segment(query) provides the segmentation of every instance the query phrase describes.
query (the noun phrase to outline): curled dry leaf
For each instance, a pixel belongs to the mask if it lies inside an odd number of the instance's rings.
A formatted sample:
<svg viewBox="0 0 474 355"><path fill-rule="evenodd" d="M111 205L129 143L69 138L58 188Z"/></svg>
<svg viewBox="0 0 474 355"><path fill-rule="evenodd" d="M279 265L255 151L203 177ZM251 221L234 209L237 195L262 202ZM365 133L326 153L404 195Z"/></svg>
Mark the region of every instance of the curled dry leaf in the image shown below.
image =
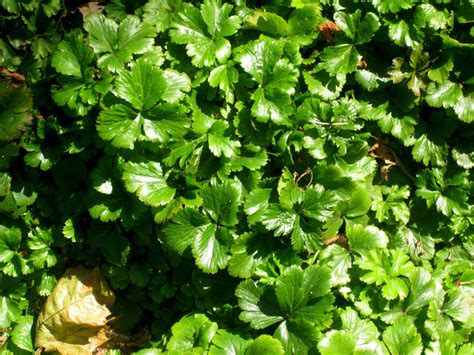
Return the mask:
<svg viewBox="0 0 474 355"><path fill-rule="evenodd" d="M78 8L81 13L83 17L84 20L88 14L89 15L91 13L100 13L104 10L105 6L101 5L99 5L99 2L90 2L88 3L83 5Z"/></svg>
<svg viewBox="0 0 474 355"><path fill-rule="evenodd" d="M340 29L335 23L331 21L328 21L318 26L318 29L323 37L326 39L327 43L333 44L334 42L334 32L339 31L340 31Z"/></svg>
<svg viewBox="0 0 474 355"><path fill-rule="evenodd" d="M53 351L63 354L92 354L95 349L106 343L109 339L106 331L108 318L111 314L110 310L115 300L115 296L98 268L91 270L81 267L67 270L63 277L59 280L54 290L47 300L37 322L36 331L35 347L42 348L46 351Z"/></svg>

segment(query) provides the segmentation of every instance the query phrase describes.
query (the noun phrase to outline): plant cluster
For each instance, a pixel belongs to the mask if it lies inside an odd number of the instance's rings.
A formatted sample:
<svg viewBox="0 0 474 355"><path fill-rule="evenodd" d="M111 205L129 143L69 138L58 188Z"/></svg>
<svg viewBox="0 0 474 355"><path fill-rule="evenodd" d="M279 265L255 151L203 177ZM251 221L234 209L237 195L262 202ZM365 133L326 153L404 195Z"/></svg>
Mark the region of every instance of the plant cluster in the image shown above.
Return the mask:
<svg viewBox="0 0 474 355"><path fill-rule="evenodd" d="M471 0L369 0L232 0L114 0L104 3L77 1L1 0L0 5L0 279L0 354L20 354L34 352L38 315L65 269L73 267L99 268L116 296L110 326L131 339L109 347L109 354L134 351L138 354L307 354L474 354L471 331L474 324L473 300L474 209L473 199L474 133L474 6ZM150 336L143 342L129 340L145 333Z"/></svg>

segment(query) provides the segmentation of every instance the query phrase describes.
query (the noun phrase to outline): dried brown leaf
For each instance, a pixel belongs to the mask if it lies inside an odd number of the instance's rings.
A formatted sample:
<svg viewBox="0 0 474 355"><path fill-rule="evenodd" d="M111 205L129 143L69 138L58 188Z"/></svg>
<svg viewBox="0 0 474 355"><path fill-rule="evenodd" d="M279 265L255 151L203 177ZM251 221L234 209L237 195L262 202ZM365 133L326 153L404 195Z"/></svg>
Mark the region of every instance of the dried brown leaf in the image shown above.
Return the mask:
<svg viewBox="0 0 474 355"><path fill-rule="evenodd" d="M110 309L115 301L115 296L98 268L90 270L80 267L67 270L63 277L59 280L54 290L47 300L37 322L35 344L36 348L42 348L46 351L55 351L61 354L92 354L94 350L109 340L106 331L108 318L111 314Z"/></svg>

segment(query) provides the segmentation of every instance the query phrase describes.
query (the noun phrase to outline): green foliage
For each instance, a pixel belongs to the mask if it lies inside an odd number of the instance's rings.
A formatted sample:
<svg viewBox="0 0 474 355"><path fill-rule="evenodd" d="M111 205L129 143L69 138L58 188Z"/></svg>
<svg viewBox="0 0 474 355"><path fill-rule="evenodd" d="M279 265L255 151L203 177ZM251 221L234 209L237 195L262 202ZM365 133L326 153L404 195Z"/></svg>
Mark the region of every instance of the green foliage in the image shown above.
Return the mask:
<svg viewBox="0 0 474 355"><path fill-rule="evenodd" d="M473 71L474 21L471 1L337 1L115 0L107 2L23 1L0 0L0 307L0 353L21 354L37 351L32 330L61 273L72 267L100 268L117 297L107 335L115 337L95 352L150 354L369 354L472 354L472 294L474 129Z"/></svg>

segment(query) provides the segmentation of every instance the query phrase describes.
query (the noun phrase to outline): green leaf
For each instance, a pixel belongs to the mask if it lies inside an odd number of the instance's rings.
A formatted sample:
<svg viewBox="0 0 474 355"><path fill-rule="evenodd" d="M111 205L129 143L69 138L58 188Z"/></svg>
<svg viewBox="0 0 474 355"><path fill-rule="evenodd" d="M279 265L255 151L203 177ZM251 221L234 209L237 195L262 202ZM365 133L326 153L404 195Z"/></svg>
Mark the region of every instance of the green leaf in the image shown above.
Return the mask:
<svg viewBox="0 0 474 355"><path fill-rule="evenodd" d="M243 68L260 87L251 95L254 102L252 109L252 113L259 121L264 122L270 120L278 124L286 124L288 116L293 112L290 95L294 94L294 89L298 76L298 71L294 67L286 58L282 58L283 50L281 43L278 41L266 38L257 41L251 42L241 48L237 58Z"/></svg>
<svg viewBox="0 0 474 355"><path fill-rule="evenodd" d="M393 185L389 187L384 185L381 189L379 194L373 201L372 208L376 213L376 219L380 222L391 220L393 215L396 222L400 222L404 224L407 224L410 218L410 210L406 203L402 201L408 199L410 195L410 189L406 186Z"/></svg>
<svg viewBox="0 0 474 355"><path fill-rule="evenodd" d="M157 68L149 63L142 61L136 62L131 71L123 71L120 76L117 77L115 84L114 94L119 97L127 101L136 109L140 111L143 111L151 109L163 95L167 86L167 82L162 73L161 69Z"/></svg>
<svg viewBox="0 0 474 355"><path fill-rule="evenodd" d="M13 87L8 81L2 80L0 83L0 141L9 141L17 139L25 128L29 123L31 119L32 97L29 89L25 86L21 86L17 88Z"/></svg>
<svg viewBox="0 0 474 355"><path fill-rule="evenodd" d="M304 71L303 73L304 79L308 87L308 89L312 94L316 95L325 100L333 100L338 98L346 82L346 74L337 72L333 77L325 70L319 67L313 71L309 72ZM355 74L357 75L360 71Z"/></svg>
<svg viewBox="0 0 474 355"><path fill-rule="evenodd" d="M216 224L227 226L233 226L238 223L237 215L238 207L240 203L239 193L238 188L227 182L217 186L210 186L205 188L200 192L203 199L203 208Z"/></svg>
<svg viewBox="0 0 474 355"><path fill-rule="evenodd" d="M190 208L187 208L177 213L170 223L164 228L164 241L167 246L181 254L192 247L192 254L196 260L196 264L207 273L216 273L218 270L226 267L228 262L229 242L231 238L230 233L225 227L221 227L211 221L200 213ZM220 216L221 210L214 211L209 209L221 206L219 204L222 200L218 198L209 203L208 211L220 221ZM231 196L221 192L220 197ZM229 217L224 215L223 219L224 221ZM232 216L231 219L226 221L232 221Z"/></svg>
<svg viewBox="0 0 474 355"><path fill-rule="evenodd" d="M140 163L129 162L125 163L122 178L128 191L136 194L141 201L148 205L155 207L169 203L174 197L176 189L169 186L166 181L166 176L163 174L160 163L150 161L147 163L144 162Z"/></svg>
<svg viewBox="0 0 474 355"><path fill-rule="evenodd" d="M435 83L430 83L426 91L426 95L425 99L428 104L433 107L442 107L447 108L454 107L462 96L462 91L460 85L447 80L447 81L438 85Z"/></svg>
<svg viewBox="0 0 474 355"><path fill-rule="evenodd" d="M32 314L27 316L21 316L16 320L17 324L13 329L11 334L11 338L14 344L19 348L30 352L34 352L33 343L31 333L32 328L34 320Z"/></svg>
<svg viewBox="0 0 474 355"><path fill-rule="evenodd" d="M240 151L240 141L230 139L232 138L228 136L224 133L228 126L224 121L218 121L213 124L209 130L208 134L208 138L209 150L217 157L223 155L228 158L231 158L237 155Z"/></svg>
<svg viewBox="0 0 474 355"><path fill-rule="evenodd" d="M10 261L14 257L16 253L19 249L22 238L22 234L20 229L16 227L12 226L6 226L0 224L0 263L6 263Z"/></svg>
<svg viewBox="0 0 474 355"><path fill-rule="evenodd" d="M431 140L427 134L424 134L416 140L412 151L414 159L419 162L423 162L424 165L427 166L431 163L433 165L443 165L446 163L446 159L448 155L448 149L447 144L440 145Z"/></svg>
<svg viewBox="0 0 474 355"><path fill-rule="evenodd" d="M320 58L322 62L321 67L325 69L329 72L331 76L335 76L343 74L347 74L353 72L356 68L359 62L362 57L356 49L353 44L339 44L341 45L329 46L325 47L324 51L321 53Z"/></svg>
<svg viewBox="0 0 474 355"><path fill-rule="evenodd" d="M192 59L192 63L198 67L211 66L217 62L222 64L230 56L231 50L231 43L225 38L234 35L240 27L241 19L237 16L230 16L233 6L226 3L222 5L220 0L206 0L201 5L200 10L188 3L175 19L173 28L170 32L172 41L179 44L186 44L187 53Z"/></svg>
<svg viewBox="0 0 474 355"><path fill-rule="evenodd" d="M392 300L396 298L405 299L409 291L407 282L399 276L408 276L415 266L409 261L409 257L403 253L400 249L390 250L390 253L384 249L381 251L376 249L364 253L360 259L356 259L356 262L362 270L370 271L361 276L361 280L368 284L374 284L379 285L383 284L382 289L382 296L388 300Z"/></svg>
<svg viewBox="0 0 474 355"><path fill-rule="evenodd" d="M303 318L314 322L318 322L320 314L310 312L314 311L313 306L304 307L312 300L316 298L321 297L329 293L330 287L330 271L327 267L311 266L302 272L300 268L296 267L291 267L286 270L284 274L279 277L279 281L275 287L275 294L280 308L283 313L289 316L299 316Z"/></svg>
<svg viewBox="0 0 474 355"><path fill-rule="evenodd" d="M215 273L220 269L227 267L228 257L228 246L230 237L227 230L223 229L217 229L217 225L211 224L204 232L200 234L194 239L192 247L192 253L196 260L196 264L205 272L210 273Z"/></svg>
<svg viewBox="0 0 474 355"><path fill-rule="evenodd" d="M20 3L16 0L2 0L0 4L4 8L9 12L13 14L19 14L20 10Z"/></svg>
<svg viewBox="0 0 474 355"><path fill-rule="evenodd" d="M261 221L268 230L275 230L275 236L287 235L292 231L295 225L297 217L297 214L293 211L289 209L286 209L277 204L271 204L265 211L261 217Z"/></svg>
<svg viewBox="0 0 474 355"><path fill-rule="evenodd" d="M228 268L229 274L235 277L248 278L252 276L258 266L264 264L271 253L273 244L271 240L260 234L254 234L246 233L239 236L234 241L231 248L231 253L232 255L229 261L229 266Z"/></svg>
<svg viewBox="0 0 474 355"><path fill-rule="evenodd" d="M302 203L297 206L296 209L299 213L305 216L322 222L326 222L334 213L334 209L337 204L336 195L331 191L325 191L322 185L317 184L309 188L305 191Z"/></svg>
<svg viewBox="0 0 474 355"><path fill-rule="evenodd" d="M8 328L12 322L15 322L21 315L21 311L13 300L4 296L0 296L0 327L4 328Z"/></svg>
<svg viewBox="0 0 474 355"><path fill-rule="evenodd" d="M46 267L44 266L51 267L57 264L57 258L55 252L52 250L51 245L53 242L51 231L37 227L35 229L31 229L28 234L28 246L32 251L31 256L33 260L33 264L36 268L40 269Z"/></svg>
<svg viewBox="0 0 474 355"><path fill-rule="evenodd" d="M245 339L240 336L236 334L233 334L227 331L219 329L215 335L212 340L212 344L209 350L209 355L213 355L242 354L247 354L246 350L252 342L251 340Z"/></svg>
<svg viewBox="0 0 474 355"><path fill-rule="evenodd" d="M192 245L195 238L199 238L204 234L213 233L216 227L212 225L208 219L195 210L190 208L185 208L179 212L173 217L172 222L167 225L163 231L165 244L173 250L180 254L184 253L186 249Z"/></svg>
<svg viewBox="0 0 474 355"><path fill-rule="evenodd" d="M331 286L345 285L350 281L350 277L348 272L352 265L352 258L348 250L336 244L333 244L324 249L323 249L320 257L322 265L328 266L331 270Z"/></svg>
<svg viewBox="0 0 474 355"><path fill-rule="evenodd" d="M109 140L115 147L133 149L135 141L137 140L140 135L142 125L144 120L142 115L137 113L133 110L122 104L118 104L110 107L110 109L101 112L97 121L97 129L99 136L105 140Z"/></svg>
<svg viewBox="0 0 474 355"><path fill-rule="evenodd" d="M252 327L256 329L262 329L281 321L285 318L279 314L275 301L275 297L274 290L268 286L263 287L258 285L252 280L246 280L248 281L241 282L237 288L235 293L239 301L239 306L242 311L240 315L240 319L246 322L249 322Z"/></svg>
<svg viewBox="0 0 474 355"><path fill-rule="evenodd" d="M220 65L212 70L209 75L208 79L209 83L212 87L218 87L225 93L226 101L230 103L234 103L234 84L238 83L239 75L238 70L232 66L228 65Z"/></svg>
<svg viewBox="0 0 474 355"><path fill-rule="evenodd" d="M206 351L217 331L218 326L215 322L211 322L205 315L201 314L191 314L193 315L185 316L172 326L171 330L172 334L171 338L167 344L167 350L173 350L182 352L191 351L196 348L200 348L201 351Z"/></svg>
<svg viewBox="0 0 474 355"><path fill-rule="evenodd" d="M245 28L251 29L276 37L281 36L285 36L288 32L288 25L286 21L280 16L272 12L263 11L256 8L246 19L245 24Z"/></svg>
<svg viewBox="0 0 474 355"><path fill-rule="evenodd" d="M435 296L435 291L436 285L430 274L425 268L417 267L410 273L409 278L411 286L411 291L408 299L409 305L406 310L407 312L414 311L423 307L427 305Z"/></svg>
<svg viewBox="0 0 474 355"><path fill-rule="evenodd" d="M446 169L436 168L432 168L434 169L421 171L418 175L416 184L417 186L416 195L421 197L426 200L427 206L430 207L435 204L438 211L449 217L453 214L461 214L463 210L467 208L466 205L468 198L466 190L467 184L466 176L464 172L450 175L446 174Z"/></svg>
<svg viewBox="0 0 474 355"><path fill-rule="evenodd" d="M343 354L354 354L356 349L355 345L355 340L353 336L349 332L344 330L338 331L333 330L325 334L327 336L319 342L318 347L322 355Z"/></svg>
<svg viewBox="0 0 474 355"><path fill-rule="evenodd" d="M438 30L445 29L449 22L449 13L447 9L443 9L443 11L439 11L436 7L430 4L426 4L417 5L414 16L414 22L418 24L423 27L426 26L434 30Z"/></svg>
<svg viewBox="0 0 474 355"><path fill-rule="evenodd" d="M180 12L183 6L181 0L149 0L145 5L143 9L143 18L144 22L155 27L158 32L163 32L168 29L171 25L176 14L176 13Z"/></svg>
<svg viewBox="0 0 474 355"><path fill-rule="evenodd" d="M394 324L386 329L383 334L383 338L384 342L391 353L404 354L421 354L423 349L421 341L421 337L417 332L416 328L408 317L401 317L394 321Z"/></svg>
<svg viewBox="0 0 474 355"><path fill-rule="evenodd" d="M348 240L350 248L353 251L360 253L371 250L375 248L386 248L388 243L388 238L384 231L372 225L365 226L346 220L346 233Z"/></svg>
<svg viewBox="0 0 474 355"><path fill-rule="evenodd" d="M69 75L86 80L92 78L92 73L88 67L94 58L93 53L90 48L85 45L82 32L80 30L76 30L66 35L64 40L59 43L51 59L51 65L60 73L64 75Z"/></svg>
<svg viewBox="0 0 474 355"><path fill-rule="evenodd" d="M248 280L239 284L236 291L236 295L239 300L239 306L242 310L240 317L243 321L249 322L254 329L262 329L279 322L284 321L275 332L275 336L281 340L287 350L297 348L302 346L308 348L312 346L310 342L317 334L315 326L323 327L329 324L331 316L327 313L332 308L333 296L328 294L330 286L330 269L320 266L311 266L304 270L294 265L286 269L273 286L258 286L253 280ZM288 336L288 331L293 333ZM298 331L303 332L298 335Z"/></svg>
<svg viewBox="0 0 474 355"><path fill-rule="evenodd" d="M274 333L275 338L279 339L285 351L285 354L302 354L308 353L310 349L314 350L316 344L319 337L319 333L316 327L309 322L304 320L288 320L281 323Z"/></svg>
<svg viewBox="0 0 474 355"><path fill-rule="evenodd" d="M264 334L258 337L250 344L245 353L245 355L284 355L285 353L281 343L276 339L268 335Z"/></svg>
<svg viewBox="0 0 474 355"><path fill-rule="evenodd" d="M378 17L374 13L370 12L367 13L361 21L361 12L359 9L350 14L342 12L336 12L334 15L334 19L335 23L347 38L351 40L353 44L363 44L369 42L380 27L380 23Z"/></svg>
<svg viewBox="0 0 474 355"><path fill-rule="evenodd" d="M402 19L396 22L389 24L389 30L388 34L390 39L396 44L400 46L406 46L414 49L420 46L421 36L416 27L410 25Z"/></svg>
<svg viewBox="0 0 474 355"><path fill-rule="evenodd" d="M377 10L381 13L388 13L386 12L396 13L402 10L410 9L418 1L414 0L395 0L387 2L388 1L378 0L371 0L372 3Z"/></svg>
<svg viewBox="0 0 474 355"><path fill-rule="evenodd" d="M85 30L89 33L88 40L95 53L103 55L98 60L98 67L105 67L113 72L119 72L123 67L123 63L128 62L132 59L133 54L139 54L143 53L151 48L154 42L154 29L141 23L139 18L134 16L128 16L118 24L112 19L106 17L102 14L95 13L91 13L86 19L84 26Z"/></svg>

